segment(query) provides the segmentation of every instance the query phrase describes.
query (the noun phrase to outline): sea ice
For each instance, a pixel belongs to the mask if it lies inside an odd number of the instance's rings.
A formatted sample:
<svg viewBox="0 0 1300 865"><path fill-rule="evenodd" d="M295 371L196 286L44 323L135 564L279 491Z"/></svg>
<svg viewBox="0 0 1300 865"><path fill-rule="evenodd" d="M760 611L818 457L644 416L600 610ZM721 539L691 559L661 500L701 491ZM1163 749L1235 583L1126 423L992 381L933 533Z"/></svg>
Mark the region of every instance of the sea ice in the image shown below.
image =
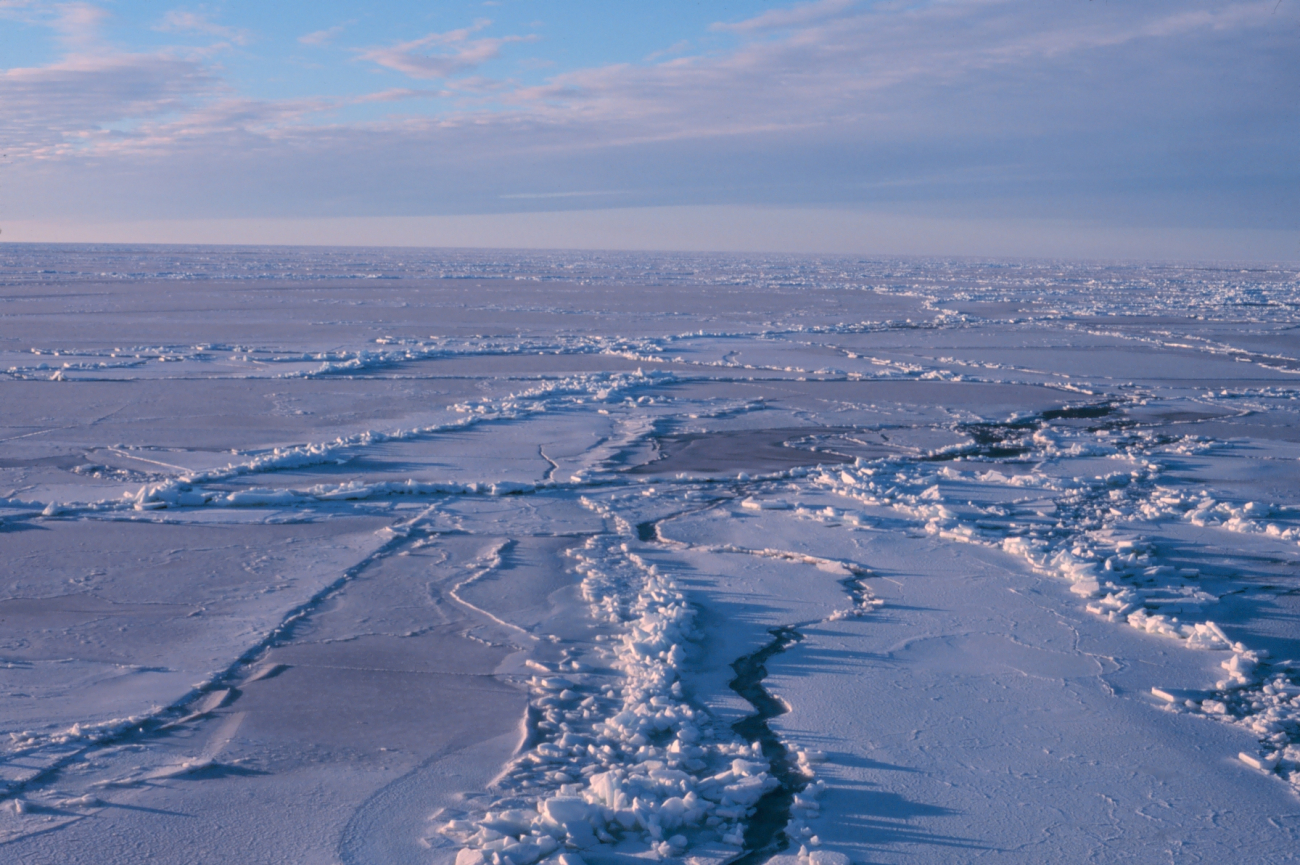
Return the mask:
<svg viewBox="0 0 1300 865"><path fill-rule="evenodd" d="M0 844L14 861L121 863L213 854L223 861L604 865L648 858L691 863L1020 862L1136 859L1285 861L1295 851L1300 783L1300 496L1300 360L1294 339L1300 278L1294 268L537 253L8 246L2 251L0 609L3 632Z"/></svg>

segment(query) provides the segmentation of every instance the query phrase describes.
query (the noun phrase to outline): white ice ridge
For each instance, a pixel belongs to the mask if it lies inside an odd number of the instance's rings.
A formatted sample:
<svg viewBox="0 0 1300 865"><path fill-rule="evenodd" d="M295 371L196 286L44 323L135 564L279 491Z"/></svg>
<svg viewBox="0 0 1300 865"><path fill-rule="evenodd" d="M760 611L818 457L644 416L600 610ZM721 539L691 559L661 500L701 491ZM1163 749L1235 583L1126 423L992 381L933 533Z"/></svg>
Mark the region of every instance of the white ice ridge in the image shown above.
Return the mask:
<svg viewBox="0 0 1300 865"><path fill-rule="evenodd" d="M652 364L671 362L710 371L720 368L791 373L841 379L866 380L913 379L961 382L990 381L944 367L876 357L838 349L846 359L856 361L849 370L831 367L807 368L798 365L710 360L689 354L696 346L724 340L779 340L802 336L858 335L899 330L937 330L968 325L974 318L930 303L930 321L870 321L760 328L746 331L692 331L664 336L574 335L550 339L480 336L456 339L436 336L428 340L386 337L374 339L375 348L310 352L298 352L268 347L211 344L126 347L109 350L32 348L33 355L70 360L11 366L2 372L15 379L65 381L70 373L78 380L96 380L94 373L143 368L155 363L188 370L202 368L204 375L248 379L296 379L358 376L390 366L445 359L545 355L603 355ZM974 369L1014 369L1004 364L963 362L953 358L937 358L937 362ZM734 380L711 373L707 379L716 383ZM1046 386L1077 389L1068 383L1052 382ZM517 373L514 378L542 378L546 376ZM687 351L687 356L669 353L675 346ZM273 370L283 366L296 367L282 373Z"/></svg>
<svg viewBox="0 0 1300 865"><path fill-rule="evenodd" d="M14 790L22 788L37 777L100 743L111 741L126 732L165 713L167 708L156 706L147 714L93 723L74 723L69 727L49 732L25 730L11 732L3 751L6 772L0 790L0 795L11 796Z"/></svg>
<svg viewBox="0 0 1300 865"><path fill-rule="evenodd" d="M561 851L583 851L608 843L662 857L677 856L704 843L723 859L741 852L745 821L760 796L777 785L758 746L740 742L725 728L718 730L707 712L691 703L678 680L692 641L698 639L693 611L673 580L629 548L626 536L596 536L575 554L582 593L596 619L615 631L597 654L600 662L617 672L616 682L592 673L589 665L572 660L530 681L537 736L545 740L516 758L498 782L499 805L481 814L464 814L442 825L441 832L461 846L457 865L528 865L544 857L572 864Z"/></svg>
<svg viewBox="0 0 1300 865"><path fill-rule="evenodd" d="M615 530L612 535L593 537L574 556L583 595L595 620L616 630L595 656L619 675L618 685L602 684L589 665L570 659L530 680L536 736L545 739L510 765L497 783L498 805L477 814L462 813L441 825L441 832L460 846L459 865L524 865L543 858L572 863L573 851L592 851L599 845L617 845L621 853L634 849L663 858L690 852L724 860L740 853L745 824L759 798L778 784L758 744L746 745L726 730L718 730L706 711L691 704L678 679L695 639L694 612L674 581L628 546L636 528L606 503L584 497L581 504L601 515ZM844 581L855 605L831 614L830 621L860 616L881 605L861 581L869 572L853 562L775 549L751 549L728 545L688 545L666 539L667 544L705 552L743 554L811 565ZM796 797L785 832L797 842L817 844L805 820L817 815L817 798L826 786L818 780ZM797 773L810 780L823 754L786 743Z"/></svg>
<svg viewBox="0 0 1300 865"><path fill-rule="evenodd" d="M431 343L422 340L383 338L376 340L377 344L398 346L393 348L311 355L310 360L323 361L318 368L282 374L282 378L305 378L354 373L390 365L442 358L493 355L560 354L596 354L622 357L636 361L659 362L664 359L658 355L663 351L662 340L649 337L634 337L589 335L569 337L560 341L511 338L507 340L478 338L468 342L455 343L446 339L438 339Z"/></svg>
<svg viewBox="0 0 1300 865"><path fill-rule="evenodd" d="M960 322L965 317L941 312L934 323L867 322L748 331L706 332L702 330L664 336L574 335L550 339L480 336L457 339L438 337L428 340L386 337L374 339L375 348L306 352L297 352L271 347L216 344L137 346L103 349L31 348L30 353L44 359L32 364L15 365L1 371L15 379L64 381L68 373L78 373L77 380L95 380L95 373L144 368L154 364L202 366L207 374L214 374L211 364L224 361L225 376L243 378L297 379L353 376L392 366L423 361L463 358L541 355L602 355L649 363L673 362L706 368L729 367L750 370L773 370L845 376L844 370L807 370L796 367L668 357L665 353L675 344L732 338L769 339L806 333L851 334L879 332L902 328L938 328ZM885 378L894 376L933 377L945 374L913 364L869 360L877 366L871 376ZM275 368L298 367L276 373ZM516 374L521 378L541 377Z"/></svg>
<svg viewBox="0 0 1300 865"><path fill-rule="evenodd" d="M671 372L638 370L631 373L601 373L565 377L498 398L454 406L464 417L454 421L395 431L370 430L326 442L276 449L216 469L185 474L124 493L121 498L87 503L61 502L23 502L24 506L43 507L47 517L84 511L165 509L171 507L213 507L284 506L311 501L356 500L397 495L485 494L501 495L533 490L539 485L502 482L491 484L428 483L411 481L319 485L306 490L255 488L227 492L202 489L206 486L245 476L336 463L350 451L361 450L381 443L407 441L465 429L484 422L515 420L550 411L558 411L590 403L619 404L628 390L650 384L662 385L678 379Z"/></svg>
<svg viewBox="0 0 1300 865"><path fill-rule="evenodd" d="M1240 725L1260 737L1263 765L1300 789L1300 684L1287 666L1271 670L1267 652L1230 639L1218 624L1199 615L1220 599L1193 584L1200 572L1160 564L1152 546L1119 524L1180 520L1290 542L1300 528L1278 524L1293 516L1293 510L1255 502L1238 505L1217 502L1205 492L1190 496L1158 482L1162 471L1154 443L1141 434L1098 446L1094 435L1078 429L1037 430L1027 439L1039 447L1033 458L1050 459L1062 453L1100 455L1130 467L1091 478L1050 476L1041 462L1033 473L1011 476L955 462L940 469L892 458L810 473L808 483L871 506L888 508L942 539L998 547L1025 560L1037 571L1067 581L1073 593L1087 600L1087 611L1156 636L1176 640L1187 648L1232 653L1221 663L1226 675L1214 684L1215 694L1200 700L1165 701L1167 709L1194 712ZM1038 508L1029 518L1004 505L950 502L942 492L946 482L1016 489L1051 496L1051 506ZM1160 446L1174 454L1196 453L1211 447L1195 436ZM796 514L852 525L857 521L800 507Z"/></svg>
<svg viewBox="0 0 1300 865"><path fill-rule="evenodd" d="M90 373L142 368L152 364L211 364L224 360L228 374L240 378L264 378L287 379L353 375L398 364L441 359L542 354L591 354L622 357L651 363L662 362L663 340L649 337L577 335L547 339L473 337L457 339L438 337L427 340L386 337L374 339L375 348L307 352L283 350L272 347L218 344L135 346L106 349L31 348L30 353L43 359L36 363L11 366L4 371L16 379L49 380L51 373ZM275 367L300 367L287 372L275 372Z"/></svg>

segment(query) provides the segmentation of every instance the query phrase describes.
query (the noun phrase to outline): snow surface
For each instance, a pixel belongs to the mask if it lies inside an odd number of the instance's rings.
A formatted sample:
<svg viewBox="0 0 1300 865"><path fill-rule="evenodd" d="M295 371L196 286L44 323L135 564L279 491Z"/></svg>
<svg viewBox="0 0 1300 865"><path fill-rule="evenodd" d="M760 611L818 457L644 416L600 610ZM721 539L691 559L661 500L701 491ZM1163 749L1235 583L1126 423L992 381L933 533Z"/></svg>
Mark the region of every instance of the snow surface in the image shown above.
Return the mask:
<svg viewBox="0 0 1300 865"><path fill-rule="evenodd" d="M1300 824L1300 341L1300 276L1295 268L418 251L6 246L0 256L0 658L0 849L14 862L629 863L634 860L846 865L851 862L1293 861Z"/></svg>

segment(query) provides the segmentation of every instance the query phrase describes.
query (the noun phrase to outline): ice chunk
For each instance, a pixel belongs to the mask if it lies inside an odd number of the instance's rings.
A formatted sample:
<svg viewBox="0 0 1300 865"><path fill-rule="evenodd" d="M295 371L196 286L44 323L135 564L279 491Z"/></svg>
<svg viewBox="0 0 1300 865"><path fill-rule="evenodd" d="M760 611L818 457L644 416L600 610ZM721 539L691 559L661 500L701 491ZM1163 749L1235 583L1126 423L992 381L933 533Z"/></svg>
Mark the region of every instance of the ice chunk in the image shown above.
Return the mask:
<svg viewBox="0 0 1300 865"><path fill-rule="evenodd" d="M1090 576L1086 576L1074 582L1070 587L1070 591L1075 594L1084 597L1094 597L1099 594L1101 589L1099 581L1094 577Z"/></svg>
<svg viewBox="0 0 1300 865"><path fill-rule="evenodd" d="M1267 772L1272 772L1276 766L1278 761L1276 755L1268 756L1259 756L1243 752L1239 752L1238 757L1242 762L1255 769Z"/></svg>
<svg viewBox="0 0 1300 865"><path fill-rule="evenodd" d="M831 851L817 850L808 854L806 858L808 865L851 865L851 860L846 854ZM801 856L801 860L805 858Z"/></svg>
<svg viewBox="0 0 1300 865"><path fill-rule="evenodd" d="M592 822L593 817L601 822L599 808L576 796L558 796L543 801L540 807L541 813L551 824L564 831L569 845L582 849L587 849L599 844Z"/></svg>
<svg viewBox="0 0 1300 865"><path fill-rule="evenodd" d="M279 663L265 663L257 667L253 670L245 681L249 683L271 678L278 675L288 668L287 665Z"/></svg>
<svg viewBox="0 0 1300 865"><path fill-rule="evenodd" d="M759 500L752 498L746 498L741 503L741 507L750 510L788 510L792 508L792 504L780 499L773 499Z"/></svg>
<svg viewBox="0 0 1300 865"><path fill-rule="evenodd" d="M490 861L482 850L466 848L460 850L456 855L455 865L491 865Z"/></svg>
<svg viewBox="0 0 1300 865"><path fill-rule="evenodd" d="M177 764L163 766L145 773L142 777L147 780L163 780L183 776L203 769L213 765L212 759L198 758Z"/></svg>
<svg viewBox="0 0 1300 865"><path fill-rule="evenodd" d="M194 714L199 715L208 713L224 705L232 693L230 689L220 689L209 692L194 706Z"/></svg>

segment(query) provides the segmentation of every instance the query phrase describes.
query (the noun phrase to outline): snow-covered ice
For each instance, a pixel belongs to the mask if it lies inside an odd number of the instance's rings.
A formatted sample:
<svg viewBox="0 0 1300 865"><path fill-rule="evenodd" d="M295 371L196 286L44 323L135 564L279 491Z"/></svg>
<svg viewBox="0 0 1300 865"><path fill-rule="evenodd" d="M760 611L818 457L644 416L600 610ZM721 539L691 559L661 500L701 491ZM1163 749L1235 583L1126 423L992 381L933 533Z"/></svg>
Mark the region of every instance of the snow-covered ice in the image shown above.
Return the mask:
<svg viewBox="0 0 1300 865"><path fill-rule="evenodd" d="M0 851L13 862L264 861L502 865L667 862L814 865L887 862L1292 861L1300 827L1300 275L1296 268L393 250L8 246L0 254L0 734Z"/></svg>

